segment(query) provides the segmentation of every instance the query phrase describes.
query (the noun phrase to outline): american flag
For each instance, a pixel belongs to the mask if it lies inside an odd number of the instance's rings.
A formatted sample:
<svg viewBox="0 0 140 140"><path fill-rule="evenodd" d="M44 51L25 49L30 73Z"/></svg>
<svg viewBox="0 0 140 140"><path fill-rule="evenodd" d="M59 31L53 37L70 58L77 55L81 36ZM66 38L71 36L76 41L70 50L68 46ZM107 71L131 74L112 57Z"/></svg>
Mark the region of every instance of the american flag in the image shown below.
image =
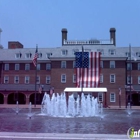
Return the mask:
<svg viewBox="0 0 140 140"><path fill-rule="evenodd" d="M100 52L85 52L81 51L83 52L77 52L75 53L76 59L76 73L77 83L77 87L98 87L99 85L100 69Z"/></svg>
<svg viewBox="0 0 140 140"><path fill-rule="evenodd" d="M37 63L38 53L38 48L36 47L35 55L34 56L33 60L32 60L35 67L36 67Z"/></svg>

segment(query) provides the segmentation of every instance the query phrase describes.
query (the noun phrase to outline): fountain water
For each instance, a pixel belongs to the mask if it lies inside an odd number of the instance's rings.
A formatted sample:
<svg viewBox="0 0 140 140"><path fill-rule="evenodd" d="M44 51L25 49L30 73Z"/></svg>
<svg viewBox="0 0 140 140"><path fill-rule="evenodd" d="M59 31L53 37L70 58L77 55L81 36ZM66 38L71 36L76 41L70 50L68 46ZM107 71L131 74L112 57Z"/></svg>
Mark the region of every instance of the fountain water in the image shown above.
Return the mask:
<svg viewBox="0 0 140 140"><path fill-rule="evenodd" d="M13 109L18 116L20 110L19 107L18 100L16 103L16 107Z"/></svg>
<svg viewBox="0 0 140 140"><path fill-rule="evenodd" d="M29 105L29 109L28 116L30 120L32 116L32 103L30 101Z"/></svg>
<svg viewBox="0 0 140 140"><path fill-rule="evenodd" d="M43 98L42 103L41 113L49 116L60 117L88 117L95 116L97 114L98 110L98 105L97 98L92 97L89 95L87 95L86 98L83 92L80 99L79 95L76 100L74 99L73 95L70 95L68 101L66 101L66 98L65 93L62 93L60 96L57 92L57 94L54 93L51 99L49 95L45 93Z"/></svg>

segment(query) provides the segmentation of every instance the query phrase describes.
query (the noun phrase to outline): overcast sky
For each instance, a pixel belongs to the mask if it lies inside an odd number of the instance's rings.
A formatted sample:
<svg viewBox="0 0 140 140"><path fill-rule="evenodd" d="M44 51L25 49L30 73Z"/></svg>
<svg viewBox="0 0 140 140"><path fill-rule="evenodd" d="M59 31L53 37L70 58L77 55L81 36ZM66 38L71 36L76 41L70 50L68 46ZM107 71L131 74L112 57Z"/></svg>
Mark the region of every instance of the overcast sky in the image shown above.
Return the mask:
<svg viewBox="0 0 140 140"><path fill-rule="evenodd" d="M128 47L130 42L132 46L140 46L140 0L0 0L0 28L2 29L1 38L1 43L5 49L8 45L8 41L17 41L21 42L24 46L24 48L35 48L37 43L40 48L49 47L61 47L61 28L67 28L68 32L68 40L77 40L98 39L109 40L110 38L109 29L112 27L116 28L116 43L117 47Z"/></svg>

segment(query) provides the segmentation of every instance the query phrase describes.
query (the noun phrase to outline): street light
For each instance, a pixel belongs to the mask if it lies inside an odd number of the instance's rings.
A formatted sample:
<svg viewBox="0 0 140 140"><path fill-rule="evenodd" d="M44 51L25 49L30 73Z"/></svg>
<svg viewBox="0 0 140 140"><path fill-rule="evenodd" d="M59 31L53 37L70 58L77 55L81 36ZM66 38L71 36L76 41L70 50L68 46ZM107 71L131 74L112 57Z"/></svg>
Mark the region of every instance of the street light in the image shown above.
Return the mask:
<svg viewBox="0 0 140 140"><path fill-rule="evenodd" d="M121 108L121 88L119 88L119 108Z"/></svg>

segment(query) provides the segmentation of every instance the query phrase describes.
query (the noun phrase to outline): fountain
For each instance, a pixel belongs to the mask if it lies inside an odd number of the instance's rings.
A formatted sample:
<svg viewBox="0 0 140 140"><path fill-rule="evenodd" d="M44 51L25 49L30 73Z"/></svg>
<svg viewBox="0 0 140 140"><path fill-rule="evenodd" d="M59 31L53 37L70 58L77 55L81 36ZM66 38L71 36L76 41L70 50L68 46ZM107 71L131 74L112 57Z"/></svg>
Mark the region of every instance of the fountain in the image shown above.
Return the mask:
<svg viewBox="0 0 140 140"><path fill-rule="evenodd" d="M32 116L32 103L30 101L29 105L29 109L28 116L30 120Z"/></svg>
<svg viewBox="0 0 140 140"><path fill-rule="evenodd" d="M16 103L16 107L13 109L18 116L20 110L19 107L18 100Z"/></svg>
<svg viewBox="0 0 140 140"><path fill-rule="evenodd" d="M129 102L127 106L127 111L129 117L134 111L131 109L131 106Z"/></svg>
<svg viewBox="0 0 140 140"><path fill-rule="evenodd" d="M45 93L42 101L41 114L44 114L48 116L59 117L89 117L96 116L98 111L98 107L97 98L91 97L89 93L86 97L83 92L81 96L81 100L79 96L78 95L77 99L74 99L73 95L70 95L68 99L68 101L66 101L66 98L65 93L62 93L60 96L57 92L57 94L54 93L51 99L49 95Z"/></svg>

